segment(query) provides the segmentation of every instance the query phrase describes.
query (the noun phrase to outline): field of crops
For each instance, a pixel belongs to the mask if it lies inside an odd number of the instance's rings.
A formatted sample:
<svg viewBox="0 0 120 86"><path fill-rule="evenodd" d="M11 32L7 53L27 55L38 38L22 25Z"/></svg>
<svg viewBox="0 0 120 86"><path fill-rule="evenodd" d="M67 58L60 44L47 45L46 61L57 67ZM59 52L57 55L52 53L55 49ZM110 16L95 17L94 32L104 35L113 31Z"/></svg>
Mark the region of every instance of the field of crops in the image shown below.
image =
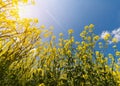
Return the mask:
<svg viewBox="0 0 120 86"><path fill-rule="evenodd" d="M38 19L24 18L23 19L19 18L18 11L18 4L20 3L24 3L24 5L29 1L27 0L0 0L0 86L120 86L120 52L117 45L118 41L115 37L114 39L108 32L103 38L103 40L100 39L99 35L95 34L94 30L95 26L92 24L88 25L84 27L82 32L80 32L80 40L76 41L73 35L74 34L75 34L73 29L69 29L67 35L68 33L68 38L65 38L63 33L59 33L59 37L56 37L50 27L48 30L44 25L38 26L35 25L38 24ZM110 40L113 44L112 49L113 53L105 53L108 49L109 43ZM47 41L43 41L44 38L51 39ZM30 3L34 3L33 1Z"/></svg>

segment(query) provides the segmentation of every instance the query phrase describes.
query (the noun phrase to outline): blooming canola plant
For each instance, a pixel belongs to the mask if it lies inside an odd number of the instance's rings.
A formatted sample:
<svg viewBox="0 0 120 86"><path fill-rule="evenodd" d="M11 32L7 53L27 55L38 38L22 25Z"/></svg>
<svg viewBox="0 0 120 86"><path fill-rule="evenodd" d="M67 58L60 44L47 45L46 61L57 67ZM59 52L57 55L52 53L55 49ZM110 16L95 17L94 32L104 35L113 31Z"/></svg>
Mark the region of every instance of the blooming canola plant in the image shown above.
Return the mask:
<svg viewBox="0 0 120 86"><path fill-rule="evenodd" d="M62 33L59 34L59 40L60 41L56 42L56 37L51 30L52 29L45 29L47 28L43 25L42 24L39 28L36 24L38 24L38 19L26 18L20 18L18 13L19 11L18 5L19 3L23 3L24 5L28 3L33 3L34 5L34 0L0 0L0 86L120 86L120 63L119 65L120 59L120 52L117 47L118 40L116 38L112 38L112 37L109 33L105 34L103 38L104 42L100 41L100 37L94 33L94 29L95 29L94 25L92 24L85 26L83 30L80 34L80 40L82 41L75 41L74 38L73 33L74 35L74 30L69 28L68 33L68 38L66 39L64 38L64 34ZM107 56L104 51L106 50L109 45L109 41L112 41L113 45L113 54L108 53ZM44 38L51 38L51 40L47 41L43 41ZM98 49L95 47L99 47L99 50L95 50Z"/></svg>

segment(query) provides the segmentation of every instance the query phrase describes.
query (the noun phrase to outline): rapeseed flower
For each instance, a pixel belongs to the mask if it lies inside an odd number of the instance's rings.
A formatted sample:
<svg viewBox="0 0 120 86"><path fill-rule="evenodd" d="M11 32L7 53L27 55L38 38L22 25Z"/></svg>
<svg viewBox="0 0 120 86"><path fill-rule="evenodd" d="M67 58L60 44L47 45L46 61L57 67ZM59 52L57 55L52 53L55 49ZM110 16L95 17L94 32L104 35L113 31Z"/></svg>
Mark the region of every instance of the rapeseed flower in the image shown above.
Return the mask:
<svg viewBox="0 0 120 86"><path fill-rule="evenodd" d="M68 32L68 34L71 34L75 31L73 29L69 29Z"/></svg>
<svg viewBox="0 0 120 86"><path fill-rule="evenodd" d="M89 27L90 29L94 28L94 24L90 24Z"/></svg>
<svg viewBox="0 0 120 86"><path fill-rule="evenodd" d="M112 41L113 43L117 43L118 41L118 39L117 38L113 38Z"/></svg>

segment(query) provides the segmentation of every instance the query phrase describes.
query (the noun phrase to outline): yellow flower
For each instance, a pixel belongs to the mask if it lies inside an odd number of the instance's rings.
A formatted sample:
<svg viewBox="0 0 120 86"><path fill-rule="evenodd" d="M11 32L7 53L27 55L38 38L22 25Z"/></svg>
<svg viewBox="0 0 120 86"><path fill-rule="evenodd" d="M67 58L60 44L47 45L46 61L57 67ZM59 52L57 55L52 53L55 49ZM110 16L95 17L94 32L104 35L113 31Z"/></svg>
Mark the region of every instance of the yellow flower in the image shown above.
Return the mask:
<svg viewBox="0 0 120 86"><path fill-rule="evenodd" d="M86 31L89 27L90 26L85 26L84 28Z"/></svg>
<svg viewBox="0 0 120 86"><path fill-rule="evenodd" d="M101 59L100 62L103 63L105 62Z"/></svg>
<svg viewBox="0 0 120 86"><path fill-rule="evenodd" d="M74 32L73 29L69 29L68 32L68 34L72 34Z"/></svg>
<svg viewBox="0 0 120 86"><path fill-rule="evenodd" d="M18 0L12 0L12 4L14 5L18 5Z"/></svg>
<svg viewBox="0 0 120 86"><path fill-rule="evenodd" d="M91 41L92 38L89 36L87 38L88 41Z"/></svg>
<svg viewBox="0 0 120 86"><path fill-rule="evenodd" d="M96 51L96 56L99 56L100 55L99 51Z"/></svg>
<svg viewBox="0 0 120 86"><path fill-rule="evenodd" d="M108 40L110 36L109 32L108 34L107 32L103 38L104 40Z"/></svg>
<svg viewBox="0 0 120 86"><path fill-rule="evenodd" d="M110 37L110 34L108 33L105 35L108 37Z"/></svg>
<svg viewBox="0 0 120 86"><path fill-rule="evenodd" d="M81 43L77 41L74 43L78 45Z"/></svg>
<svg viewBox="0 0 120 86"><path fill-rule="evenodd" d="M113 55L109 53L108 56L109 58L113 58Z"/></svg>
<svg viewBox="0 0 120 86"><path fill-rule="evenodd" d="M95 36L93 39L96 41L99 40L99 36Z"/></svg>
<svg viewBox="0 0 120 86"><path fill-rule="evenodd" d="M116 51L116 56L120 56L120 51Z"/></svg>
<svg viewBox="0 0 120 86"><path fill-rule="evenodd" d="M87 73L86 75L85 73L83 76L84 79L87 79L88 77Z"/></svg>
<svg viewBox="0 0 120 86"><path fill-rule="evenodd" d="M87 55L83 55L83 59L86 59L87 57Z"/></svg>
<svg viewBox="0 0 120 86"><path fill-rule="evenodd" d="M38 68L38 72L42 72L42 69L40 68Z"/></svg>
<svg viewBox="0 0 120 86"><path fill-rule="evenodd" d="M109 68L109 66L107 65L105 65L105 68Z"/></svg>
<svg viewBox="0 0 120 86"><path fill-rule="evenodd" d="M37 23L38 23L38 19L36 18L34 18L34 22Z"/></svg>
<svg viewBox="0 0 120 86"><path fill-rule="evenodd" d="M72 35L71 40L72 44L74 41L74 37Z"/></svg>
<svg viewBox="0 0 120 86"><path fill-rule="evenodd" d="M116 74L116 72L114 71L112 73L114 77Z"/></svg>
<svg viewBox="0 0 120 86"><path fill-rule="evenodd" d="M95 25L91 24L89 26L90 29L94 28L94 26Z"/></svg>
<svg viewBox="0 0 120 86"><path fill-rule="evenodd" d="M42 84L39 84L39 86L45 86L44 83L40 83Z"/></svg>
<svg viewBox="0 0 120 86"><path fill-rule="evenodd" d="M23 3L27 3L29 1L27 0L22 0Z"/></svg>
<svg viewBox="0 0 120 86"><path fill-rule="evenodd" d="M78 44L77 50L82 50L82 47L79 45Z"/></svg>
<svg viewBox="0 0 120 86"><path fill-rule="evenodd" d="M59 36L63 36L63 33L59 33Z"/></svg>
<svg viewBox="0 0 120 86"><path fill-rule="evenodd" d="M59 46L62 47L64 45L61 43L59 43Z"/></svg>
<svg viewBox="0 0 120 86"><path fill-rule="evenodd" d="M67 79L67 74L61 74L60 78L63 79Z"/></svg>
<svg viewBox="0 0 120 86"><path fill-rule="evenodd" d="M56 36L52 36L52 40L55 40L56 38Z"/></svg>
<svg viewBox="0 0 120 86"><path fill-rule="evenodd" d="M81 32L80 35L81 37L85 37L87 34L87 32L85 31Z"/></svg>
<svg viewBox="0 0 120 86"><path fill-rule="evenodd" d="M119 68L118 64L115 64L115 68L118 69L119 69Z"/></svg>
<svg viewBox="0 0 120 86"><path fill-rule="evenodd" d="M45 27L45 25L41 25L40 29L41 28L44 29Z"/></svg>
<svg viewBox="0 0 120 86"><path fill-rule="evenodd" d="M71 51L69 49L67 52L68 55L71 55Z"/></svg>
<svg viewBox="0 0 120 86"><path fill-rule="evenodd" d="M118 39L117 38L113 38L112 41L113 43L117 43L118 41Z"/></svg>

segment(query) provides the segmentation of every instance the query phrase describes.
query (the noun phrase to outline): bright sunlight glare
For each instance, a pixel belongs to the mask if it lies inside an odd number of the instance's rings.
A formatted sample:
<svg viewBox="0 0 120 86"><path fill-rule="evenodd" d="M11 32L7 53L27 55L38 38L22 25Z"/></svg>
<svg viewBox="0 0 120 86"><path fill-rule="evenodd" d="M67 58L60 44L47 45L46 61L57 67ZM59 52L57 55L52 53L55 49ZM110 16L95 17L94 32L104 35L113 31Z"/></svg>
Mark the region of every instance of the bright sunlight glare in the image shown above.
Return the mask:
<svg viewBox="0 0 120 86"><path fill-rule="evenodd" d="M52 6L56 6L57 1L53 0L43 0L45 1L36 0L35 3L36 1L35 5L30 4L26 5L19 5L19 14L21 18L38 18L39 19L39 23L40 25L43 24L47 25L48 27L52 25L62 29L64 28L59 20L59 16L57 15L56 14L53 10L50 10L55 8Z"/></svg>
<svg viewBox="0 0 120 86"><path fill-rule="evenodd" d="M20 3L19 8L19 14L21 18L28 17L30 17L35 18L41 16L42 18L45 13L47 9L47 6L49 6L48 2L46 1L48 0L43 1L35 0L36 4L35 2L35 5L30 4L24 5L23 4L21 5ZM44 15L44 17L45 17L45 16Z"/></svg>

